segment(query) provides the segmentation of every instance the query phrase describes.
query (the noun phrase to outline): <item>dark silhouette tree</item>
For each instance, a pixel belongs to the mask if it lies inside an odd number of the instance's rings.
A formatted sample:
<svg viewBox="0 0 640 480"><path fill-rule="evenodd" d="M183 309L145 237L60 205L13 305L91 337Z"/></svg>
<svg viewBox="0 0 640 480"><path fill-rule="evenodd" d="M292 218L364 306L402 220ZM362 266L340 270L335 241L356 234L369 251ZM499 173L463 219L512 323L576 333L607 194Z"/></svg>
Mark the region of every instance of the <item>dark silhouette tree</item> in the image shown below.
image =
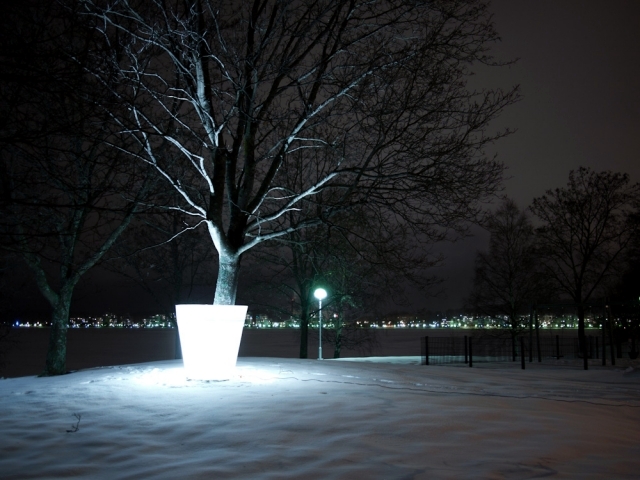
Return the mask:
<svg viewBox="0 0 640 480"><path fill-rule="evenodd" d="M219 264L214 304L235 304L241 255L257 245L318 224L350 208L366 204L394 222L406 222L426 234L474 216L479 210L479 202L497 190L503 166L483 155L483 147L506 133L486 134L488 123L517 98L517 92L469 90L465 85L474 63L493 63L487 52L490 44L498 40L485 2L455 0L424 2L393 0L361 2L327 0L226 2L214 0L188 2L97 0L84 2L86 15L98 21L104 47L96 52L94 74L108 86L114 74L119 80L113 91L128 115L113 115L136 144L133 156L156 169L181 196L180 211L205 223L218 254ZM292 223L288 213L300 209L315 213ZM290 189L289 175L305 171L295 189ZM111 51L110 63L102 62L106 50Z"/></svg>
<svg viewBox="0 0 640 480"><path fill-rule="evenodd" d="M204 286L210 286L215 280L214 268L215 260L205 238L208 234L200 227L187 224L181 212L152 208L142 214L136 216L127 230L120 238L110 253L110 258L103 263L104 267L121 275L135 283L151 296L155 302L157 310L167 316L172 323L176 333L175 351L177 358L181 358L181 348L175 314L175 305L193 301L194 295L202 295L198 290Z"/></svg>
<svg viewBox="0 0 640 480"><path fill-rule="evenodd" d="M490 234L489 250L485 252L478 252L476 256L474 284L470 302L478 313L507 319L514 346L515 338L526 326L521 320L521 316L526 312L532 303L544 293L544 284L535 252L535 234L533 225L525 212L519 209L513 200L505 198L496 211L488 215L484 226Z"/></svg>
<svg viewBox="0 0 640 480"><path fill-rule="evenodd" d="M142 215L138 215L113 249L106 268L122 275L140 286L154 299L159 312L174 317L176 304L184 303L191 299L195 288L205 285L210 285L215 279L212 266L215 262L211 251L201 237L208 235L199 228L185 223L183 215L177 212L159 210L152 213L146 212Z"/></svg>
<svg viewBox="0 0 640 480"><path fill-rule="evenodd" d="M362 211L356 211L333 218L332 223L293 232L267 247L257 249L253 260L261 265L260 280L255 284L270 293L262 303L273 308L281 305L280 312L295 313L300 325L300 358L308 358L309 321L317 311L317 302L312 295L316 287L322 286L330 293L324 304L325 312L332 312L334 329L325 329L323 337L334 346L334 358L339 355L342 347L351 348L370 343L372 334L355 329L355 319L375 309L388 307L395 302L407 301L403 292L409 284L425 289L436 280L428 276L428 269L439 260L423 253L411 232L402 225L391 226Z"/></svg>
<svg viewBox="0 0 640 480"><path fill-rule="evenodd" d="M3 7L0 46L2 54L1 88L6 100L0 104L2 122L0 161L2 177L2 217L0 221L0 245L20 257L34 276L37 287L51 306L50 337L44 375L66 374L66 342L70 308L74 290L84 275L100 261L129 223L149 185L148 168L126 162L122 154L110 146L113 136L108 119L96 105L105 105L113 100L108 91L86 74L87 51L92 47L92 31L60 4L47 2Z"/></svg>
<svg viewBox="0 0 640 480"><path fill-rule="evenodd" d="M630 356L637 358L640 348L640 237L636 236L632 241L631 245L624 255L623 267L614 272L614 286L607 292L611 315L615 316L617 329L613 332L619 339L628 341ZM632 221L640 222L640 217L635 216Z"/></svg>
<svg viewBox="0 0 640 480"><path fill-rule="evenodd" d="M613 280L612 276L619 268L625 252L639 231L636 219L640 198L640 184L631 184L628 174L605 171L599 173L581 166L577 171L570 171L568 186L548 192L541 197L534 199L531 210L543 224L536 231L539 248L538 252L544 272L553 282L558 290L566 295L575 303L578 315L579 337L581 347L586 353L585 330L585 305L600 290Z"/></svg>

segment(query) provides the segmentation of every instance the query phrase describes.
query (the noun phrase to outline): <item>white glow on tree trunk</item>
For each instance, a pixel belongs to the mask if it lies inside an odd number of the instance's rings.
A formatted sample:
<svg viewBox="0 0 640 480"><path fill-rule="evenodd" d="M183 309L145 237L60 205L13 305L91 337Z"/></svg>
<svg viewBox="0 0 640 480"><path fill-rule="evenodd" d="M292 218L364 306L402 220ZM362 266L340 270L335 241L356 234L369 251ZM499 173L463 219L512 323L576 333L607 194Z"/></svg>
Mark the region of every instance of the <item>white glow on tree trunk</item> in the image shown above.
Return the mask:
<svg viewBox="0 0 640 480"><path fill-rule="evenodd" d="M233 377L247 310L247 306L229 305L176 305L176 313L185 370L187 378L197 380L227 380Z"/></svg>

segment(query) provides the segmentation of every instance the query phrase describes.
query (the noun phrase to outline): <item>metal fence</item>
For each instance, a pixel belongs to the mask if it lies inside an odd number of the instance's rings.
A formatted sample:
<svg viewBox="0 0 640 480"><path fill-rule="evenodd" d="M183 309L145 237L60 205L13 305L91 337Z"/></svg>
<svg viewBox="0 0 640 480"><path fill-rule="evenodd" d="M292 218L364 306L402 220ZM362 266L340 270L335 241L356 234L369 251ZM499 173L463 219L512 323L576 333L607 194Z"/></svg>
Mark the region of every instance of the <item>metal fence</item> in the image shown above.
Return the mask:
<svg viewBox="0 0 640 480"><path fill-rule="evenodd" d="M582 358L577 337L568 337L557 335L534 338L527 336L495 335L497 336L482 335L478 336L463 336L439 337L427 336L421 338L422 365L466 364L471 367L476 363L501 362L519 362L524 370L526 363L532 362L557 364L560 359L573 360ZM610 345L604 345L600 338L596 336L588 336L587 341L587 359L601 359L604 366L606 358L610 358L611 363L615 365L615 358L621 358L624 350L620 344L613 348L613 354ZM585 360L585 369L588 368Z"/></svg>

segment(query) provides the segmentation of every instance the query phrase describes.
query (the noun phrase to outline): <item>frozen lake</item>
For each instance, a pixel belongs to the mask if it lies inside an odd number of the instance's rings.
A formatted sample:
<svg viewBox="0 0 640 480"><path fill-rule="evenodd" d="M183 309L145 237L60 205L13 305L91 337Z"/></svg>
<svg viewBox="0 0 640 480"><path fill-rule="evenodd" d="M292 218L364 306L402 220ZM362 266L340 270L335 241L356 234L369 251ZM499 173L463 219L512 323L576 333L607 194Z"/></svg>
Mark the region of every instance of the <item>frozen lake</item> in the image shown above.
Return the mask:
<svg viewBox="0 0 640 480"><path fill-rule="evenodd" d="M175 331L171 329L129 329L109 328L99 329L69 329L67 365L69 370L175 359ZM470 335L473 331L468 329L433 329L402 328L388 329L379 328L370 330L375 342L358 348L342 350L341 357L389 356L417 356L421 355L420 338L426 335L437 337ZM0 368L0 377L14 377L40 374L44 365L49 335L49 328L13 328L8 344L2 346L6 351L6 365ZM265 357L298 358L300 330L296 329L244 329L239 357ZM316 332L310 332L308 351L310 359L317 358L318 346ZM323 358L333 358L333 346L325 342L323 346ZM540 335L551 336L559 332L551 330L542 330ZM576 331L566 329L562 334L568 336L577 336Z"/></svg>
<svg viewBox="0 0 640 480"><path fill-rule="evenodd" d="M171 329L123 329L113 328L89 329L69 329L67 367L71 370L101 366L119 365L173 359L175 352L175 331ZM0 369L0 376L13 377L38 374L43 370L49 335L49 328L14 328L7 346L6 365ZM436 329L376 329L371 331L377 341L371 348L343 349L342 356L347 357L403 355L420 355L420 337L429 334L445 335L460 334L453 329L445 329L436 334ZM299 354L299 329L245 329L239 353L240 357L266 357L297 358ZM309 334L309 358L317 358L318 347L317 335ZM323 342L323 357L333 358L333 346Z"/></svg>

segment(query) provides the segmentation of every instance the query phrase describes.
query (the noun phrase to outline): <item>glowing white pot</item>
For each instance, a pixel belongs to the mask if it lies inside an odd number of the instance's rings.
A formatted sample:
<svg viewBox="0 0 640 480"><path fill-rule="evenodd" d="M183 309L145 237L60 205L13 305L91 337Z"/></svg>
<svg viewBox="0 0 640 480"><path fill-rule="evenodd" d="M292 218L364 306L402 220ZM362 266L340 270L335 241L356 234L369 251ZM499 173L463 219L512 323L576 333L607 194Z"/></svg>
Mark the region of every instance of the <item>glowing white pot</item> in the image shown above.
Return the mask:
<svg viewBox="0 0 640 480"><path fill-rule="evenodd" d="M176 305L176 314L184 365L187 378L203 380L225 380L231 378L234 373L244 324L247 310L247 306L232 305L212 305Z"/></svg>

